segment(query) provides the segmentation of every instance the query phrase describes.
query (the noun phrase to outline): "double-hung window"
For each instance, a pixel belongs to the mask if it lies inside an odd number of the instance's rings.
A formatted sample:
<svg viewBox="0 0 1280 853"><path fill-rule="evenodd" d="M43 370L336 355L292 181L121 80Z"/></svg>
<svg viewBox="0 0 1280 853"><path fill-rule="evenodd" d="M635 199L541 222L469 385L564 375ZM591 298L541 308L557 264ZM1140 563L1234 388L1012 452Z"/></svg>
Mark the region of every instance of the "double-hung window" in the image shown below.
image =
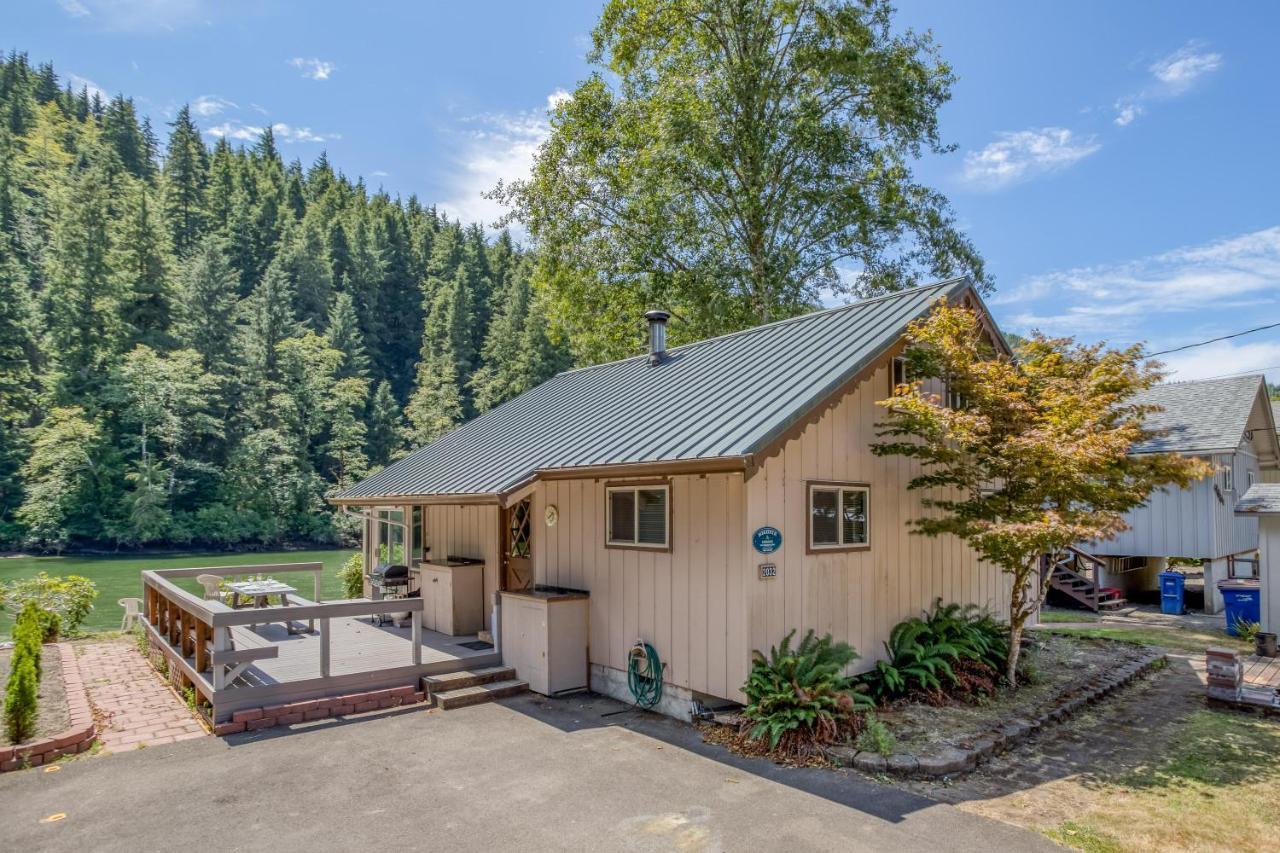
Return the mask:
<svg viewBox="0 0 1280 853"><path fill-rule="evenodd" d="M670 548L670 486L666 483L656 484L618 485L607 487L607 546L664 550Z"/></svg>
<svg viewBox="0 0 1280 853"><path fill-rule="evenodd" d="M869 487L863 484L843 483L810 483L808 489L809 499L809 514L808 547L810 551L822 551L864 549L869 547Z"/></svg>

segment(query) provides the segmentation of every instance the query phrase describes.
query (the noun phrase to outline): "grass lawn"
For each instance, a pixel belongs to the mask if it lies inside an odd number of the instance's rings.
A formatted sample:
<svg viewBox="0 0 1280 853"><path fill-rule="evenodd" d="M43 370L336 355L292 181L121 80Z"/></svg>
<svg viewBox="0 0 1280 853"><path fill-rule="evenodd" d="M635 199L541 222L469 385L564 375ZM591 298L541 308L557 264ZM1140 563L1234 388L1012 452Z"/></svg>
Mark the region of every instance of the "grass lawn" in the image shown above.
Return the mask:
<svg viewBox="0 0 1280 853"><path fill-rule="evenodd" d="M1252 652L1253 646L1225 633L1184 628L1170 628L1159 626L1128 626L1107 624L1096 627L1053 627L1038 629L1062 635L1126 641L1144 645L1159 646L1172 651L1201 654L1210 646L1230 648L1244 652Z"/></svg>
<svg viewBox="0 0 1280 853"><path fill-rule="evenodd" d="M1094 622L1099 620L1099 616L1091 611L1081 610L1070 610L1045 608L1040 613L1039 620L1041 624Z"/></svg>
<svg viewBox="0 0 1280 853"><path fill-rule="evenodd" d="M16 557L0 558L0 583L33 576L42 570L52 576L80 575L96 582L99 594L94 608L81 629L91 632L118 629L122 614L117 600L126 597L142 597L140 571L152 569L304 562L320 562L324 564L322 579L322 596L328 600L344 598L338 574L342 564L355 551L334 550L198 554L175 556L82 557ZM0 639L8 639L14 615L0 611ZM303 575L299 593L309 597L311 590L311 575ZM182 584L193 591L200 591L194 581Z"/></svg>
<svg viewBox="0 0 1280 853"><path fill-rule="evenodd" d="M1180 724L1161 761L1102 784L1092 805L1047 834L1063 845L1095 853L1120 851L1197 850L1247 851L1273 849L1280 805L1280 725L1276 721L1225 710L1208 709L1195 711Z"/></svg>

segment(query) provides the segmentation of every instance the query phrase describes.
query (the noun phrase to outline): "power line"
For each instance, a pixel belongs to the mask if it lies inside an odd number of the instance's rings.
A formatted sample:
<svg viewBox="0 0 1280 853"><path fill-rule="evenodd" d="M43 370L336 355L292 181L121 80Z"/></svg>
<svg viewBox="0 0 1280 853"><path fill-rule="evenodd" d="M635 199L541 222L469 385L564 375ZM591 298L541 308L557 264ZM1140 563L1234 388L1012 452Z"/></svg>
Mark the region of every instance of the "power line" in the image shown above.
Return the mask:
<svg viewBox="0 0 1280 853"><path fill-rule="evenodd" d="M1280 327L1280 322L1270 324L1215 338L1174 348L1148 354L1148 357L1151 357L1173 353L1243 336L1254 333Z"/></svg>
<svg viewBox="0 0 1280 853"><path fill-rule="evenodd" d="M1260 367L1248 370L1238 372L1200 377L1195 380L1175 380L1178 381L1200 381L1224 378L1231 378L1239 376L1245 376L1264 373L1273 370L1280 370L1280 365L1274 365L1272 366ZM1175 375L1178 371L1172 371Z"/></svg>

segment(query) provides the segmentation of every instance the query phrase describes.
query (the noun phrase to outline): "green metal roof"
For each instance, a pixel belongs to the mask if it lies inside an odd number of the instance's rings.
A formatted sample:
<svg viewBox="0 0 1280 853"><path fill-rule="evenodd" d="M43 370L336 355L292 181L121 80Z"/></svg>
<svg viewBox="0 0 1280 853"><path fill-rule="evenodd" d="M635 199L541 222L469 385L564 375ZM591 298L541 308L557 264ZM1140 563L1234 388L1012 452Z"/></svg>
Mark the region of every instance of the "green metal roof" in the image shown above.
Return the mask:
<svg viewBox="0 0 1280 853"><path fill-rule="evenodd" d="M899 339L910 321L922 315L937 298L956 295L972 286L968 278L958 278L793 318L670 349L660 363L651 366L647 355L561 373L385 468L336 496L338 502L401 496L469 496L501 494L530 481L540 470L748 457L764 447Z"/></svg>

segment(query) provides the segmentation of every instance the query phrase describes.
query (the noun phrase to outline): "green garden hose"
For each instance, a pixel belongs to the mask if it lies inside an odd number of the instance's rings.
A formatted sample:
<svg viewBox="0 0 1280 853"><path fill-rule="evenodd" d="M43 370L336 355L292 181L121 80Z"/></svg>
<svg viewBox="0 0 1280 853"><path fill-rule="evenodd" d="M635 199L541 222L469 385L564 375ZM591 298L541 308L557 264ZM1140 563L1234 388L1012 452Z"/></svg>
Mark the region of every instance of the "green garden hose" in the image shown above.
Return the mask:
<svg viewBox="0 0 1280 853"><path fill-rule="evenodd" d="M655 649L647 643L638 640L629 653L628 666L628 686L637 706L646 709L654 707L661 700L663 683L662 677L663 665Z"/></svg>

